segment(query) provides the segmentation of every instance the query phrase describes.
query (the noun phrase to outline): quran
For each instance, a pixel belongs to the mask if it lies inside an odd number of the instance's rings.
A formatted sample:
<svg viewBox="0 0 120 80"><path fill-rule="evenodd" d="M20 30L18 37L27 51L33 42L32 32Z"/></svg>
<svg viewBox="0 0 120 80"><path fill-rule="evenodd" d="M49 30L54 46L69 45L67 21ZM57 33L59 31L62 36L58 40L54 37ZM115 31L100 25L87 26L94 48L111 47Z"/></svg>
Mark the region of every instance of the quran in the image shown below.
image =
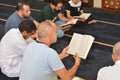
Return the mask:
<svg viewBox="0 0 120 80"><path fill-rule="evenodd" d="M76 24L76 23L78 19L73 19L64 24L60 25L60 27L72 24Z"/></svg>
<svg viewBox="0 0 120 80"><path fill-rule="evenodd" d="M79 16L74 16L72 17L77 18L80 19L78 18L85 19L86 20L90 17L91 13L83 13Z"/></svg>
<svg viewBox="0 0 120 80"><path fill-rule="evenodd" d="M76 33L74 33L70 42L68 51L66 51L70 54L75 55L75 53L77 53L79 57L84 58L82 59L86 59L86 58L91 47L93 43L94 39L94 37L90 35L86 35L88 34L84 35Z"/></svg>
<svg viewBox="0 0 120 80"><path fill-rule="evenodd" d="M74 77L73 78L72 80L86 80L84 79L76 76Z"/></svg>

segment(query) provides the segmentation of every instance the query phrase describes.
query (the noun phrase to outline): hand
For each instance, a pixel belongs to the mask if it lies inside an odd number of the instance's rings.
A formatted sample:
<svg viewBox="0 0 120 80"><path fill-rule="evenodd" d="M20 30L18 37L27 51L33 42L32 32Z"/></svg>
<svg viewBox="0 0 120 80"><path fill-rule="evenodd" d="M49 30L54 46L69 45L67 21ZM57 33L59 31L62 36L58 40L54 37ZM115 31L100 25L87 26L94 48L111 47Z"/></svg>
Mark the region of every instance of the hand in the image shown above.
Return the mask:
<svg viewBox="0 0 120 80"><path fill-rule="evenodd" d="M60 58L62 59L68 56L69 54L67 52L69 48L69 46L68 46L66 47L65 47L61 53L59 55Z"/></svg>
<svg viewBox="0 0 120 80"><path fill-rule="evenodd" d="M87 20L83 18L79 18L81 19L78 19L78 21L85 22Z"/></svg>
<svg viewBox="0 0 120 80"><path fill-rule="evenodd" d="M71 24L69 25L67 25L60 28L64 31L64 32L69 30L72 26L73 28L73 25Z"/></svg>
<svg viewBox="0 0 120 80"><path fill-rule="evenodd" d="M81 62L81 58L79 57L77 53L76 53L74 57L75 59L75 65L79 66Z"/></svg>

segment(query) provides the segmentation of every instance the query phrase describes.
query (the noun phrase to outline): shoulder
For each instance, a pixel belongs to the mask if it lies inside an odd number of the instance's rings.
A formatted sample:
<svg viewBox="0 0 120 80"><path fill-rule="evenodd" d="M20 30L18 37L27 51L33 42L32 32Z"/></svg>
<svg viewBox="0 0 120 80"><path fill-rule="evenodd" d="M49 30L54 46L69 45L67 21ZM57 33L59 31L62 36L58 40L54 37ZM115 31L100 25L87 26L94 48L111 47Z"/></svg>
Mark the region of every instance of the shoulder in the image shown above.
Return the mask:
<svg viewBox="0 0 120 80"><path fill-rule="evenodd" d="M43 11L50 10L51 9L50 4L46 5L42 10Z"/></svg>
<svg viewBox="0 0 120 80"><path fill-rule="evenodd" d="M109 73L109 71L110 71L114 68L112 66L109 66L101 68L98 72L98 74L102 74Z"/></svg>
<svg viewBox="0 0 120 80"><path fill-rule="evenodd" d="M54 54L58 54L57 53L54 49L50 48L48 48L50 52L50 53Z"/></svg>
<svg viewBox="0 0 120 80"><path fill-rule="evenodd" d="M18 15L16 11L15 12L11 14L8 18L8 20L11 19L9 20L14 19L18 17Z"/></svg>

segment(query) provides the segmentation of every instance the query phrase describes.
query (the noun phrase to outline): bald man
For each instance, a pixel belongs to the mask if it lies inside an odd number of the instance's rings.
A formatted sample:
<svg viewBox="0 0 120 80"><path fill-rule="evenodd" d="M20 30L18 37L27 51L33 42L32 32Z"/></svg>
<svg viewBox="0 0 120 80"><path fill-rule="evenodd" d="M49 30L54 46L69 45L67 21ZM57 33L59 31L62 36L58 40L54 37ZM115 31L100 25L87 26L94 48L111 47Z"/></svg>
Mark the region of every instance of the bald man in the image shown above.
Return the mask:
<svg viewBox="0 0 120 80"><path fill-rule="evenodd" d="M120 80L120 41L116 43L113 48L113 52L112 56L113 62L116 63L112 66L104 67L99 70L97 80Z"/></svg>
<svg viewBox="0 0 120 80"><path fill-rule="evenodd" d="M38 37L37 41L30 44L26 49L22 65L21 70L20 79L18 80L44 80L42 79L47 80L58 80L57 76L58 76L62 79L60 80L71 80L75 74L80 64L80 59L76 53L75 59L75 63L71 69L67 70L63 64L61 60L62 59L68 56L67 52L68 48L69 47L64 48L62 52L61 52L59 56L58 54L54 49L50 48L50 46L51 44L56 42L57 40L57 35L56 26L53 22L49 21L45 21L41 23L38 28Z"/></svg>

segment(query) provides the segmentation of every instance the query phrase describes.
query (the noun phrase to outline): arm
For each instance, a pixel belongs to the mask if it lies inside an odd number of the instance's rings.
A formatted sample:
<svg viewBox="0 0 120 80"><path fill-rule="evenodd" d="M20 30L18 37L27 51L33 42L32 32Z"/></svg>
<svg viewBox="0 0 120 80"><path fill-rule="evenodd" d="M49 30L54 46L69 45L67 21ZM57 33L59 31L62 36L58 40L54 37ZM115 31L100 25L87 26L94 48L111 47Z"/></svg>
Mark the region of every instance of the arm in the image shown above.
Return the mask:
<svg viewBox="0 0 120 80"><path fill-rule="evenodd" d="M60 14L59 12L58 17L61 21L69 21L70 19L66 17L61 13Z"/></svg>
<svg viewBox="0 0 120 80"><path fill-rule="evenodd" d="M68 56L69 54L68 55L67 50L69 49L68 45L67 47L65 47L61 53L59 55L60 59L62 59Z"/></svg>
<svg viewBox="0 0 120 80"><path fill-rule="evenodd" d="M75 63L73 67L71 69L67 70L65 68L55 71L55 72L61 79L62 80L72 80L72 79L75 75L77 71L80 64L80 59L77 54L75 58Z"/></svg>
<svg viewBox="0 0 120 80"><path fill-rule="evenodd" d="M80 10L80 13L83 14L84 12L84 10Z"/></svg>
<svg viewBox="0 0 120 80"><path fill-rule="evenodd" d="M70 14L70 11L66 10L67 18L74 19Z"/></svg>

